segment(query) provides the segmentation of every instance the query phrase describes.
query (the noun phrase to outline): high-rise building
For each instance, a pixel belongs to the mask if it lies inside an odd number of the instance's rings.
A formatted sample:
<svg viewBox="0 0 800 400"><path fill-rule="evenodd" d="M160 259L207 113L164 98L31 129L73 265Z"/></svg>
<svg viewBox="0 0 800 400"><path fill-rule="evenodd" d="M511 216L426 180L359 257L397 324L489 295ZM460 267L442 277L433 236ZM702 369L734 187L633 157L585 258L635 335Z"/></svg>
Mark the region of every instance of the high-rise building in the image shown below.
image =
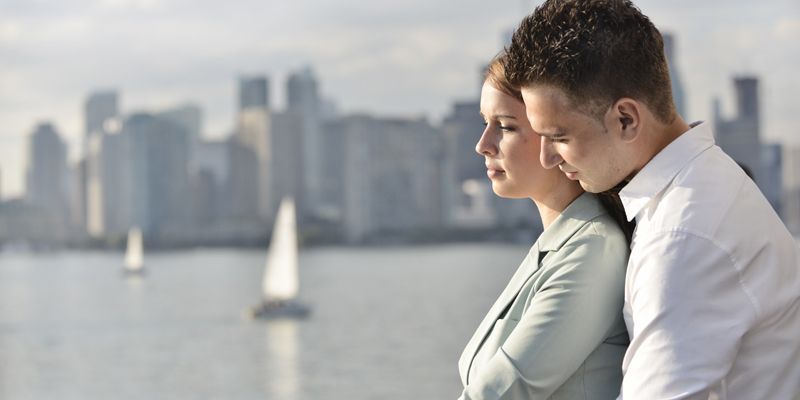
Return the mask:
<svg viewBox="0 0 800 400"><path fill-rule="evenodd" d="M106 225L104 220L106 204L103 200L103 154L102 150L103 138L103 133L95 135L88 136L84 163L85 165L85 180L84 185L85 203L86 231L90 236L98 238L106 234Z"/></svg>
<svg viewBox="0 0 800 400"><path fill-rule="evenodd" d="M191 175L197 172L195 156L200 142L202 133L202 109L197 105L188 103L156 113L157 117L163 120L168 121L180 127L186 131L188 135L188 146L189 169Z"/></svg>
<svg viewBox="0 0 800 400"><path fill-rule="evenodd" d="M714 120L717 144L736 161L751 171L753 178L762 189L761 182L763 178L764 161L762 157L758 105L757 78L748 76L734 78L734 84L736 91L736 101L737 107L735 116L729 119L722 117L718 100L714 105Z"/></svg>
<svg viewBox="0 0 800 400"><path fill-rule="evenodd" d="M784 161L791 164L796 162L790 156L786 158L780 144L766 144L762 142L761 135L758 86L758 78L751 76L740 76L733 79L736 93L736 115L732 118L725 118L721 116L719 101L715 100L713 108L717 143L727 154L743 167L755 181L759 188L780 215L787 215L783 207L792 207L790 200L785 202L783 172L792 175L791 169L783 168ZM791 186L786 186L787 193L792 191Z"/></svg>
<svg viewBox="0 0 800 400"><path fill-rule="evenodd" d="M325 209L316 211L321 212L323 219L340 228L343 222L343 217L346 176L344 170L347 147L347 139L348 131L352 126L352 117L348 118L336 118L326 119L321 126L323 145L326 154L322 161L323 173L322 180Z"/></svg>
<svg viewBox="0 0 800 400"><path fill-rule="evenodd" d="M67 146L56 131L55 127L49 123L41 123L35 129L29 139L29 148L27 177L26 184L26 196L28 201L46 212L53 223L57 225L56 230L64 228L68 221L69 200L67 187L68 181Z"/></svg>
<svg viewBox="0 0 800 400"><path fill-rule="evenodd" d="M768 143L761 147L761 156L763 168L763 174L761 182L759 186L767 199L776 211L782 214L783 188L782 182L783 180L783 149L781 144L773 143Z"/></svg>
<svg viewBox="0 0 800 400"><path fill-rule="evenodd" d="M189 136L191 142L196 143L201 140L202 128L202 110L197 104L185 104L166 110L157 113L156 116L161 119L172 122L185 130Z"/></svg>
<svg viewBox="0 0 800 400"><path fill-rule="evenodd" d="M237 181L241 178L254 176L258 179L255 183L257 196L255 200L256 208L256 216L262 221L270 221L273 213L272 194L272 172L270 168L273 156L271 123L272 117L269 110L262 108L253 107L240 111L237 129L235 134L237 143L253 153L256 163L254 171L249 171L232 168L233 173L244 173L243 177L236 177ZM246 215L253 210L242 209L238 211L244 215ZM250 193L248 190L239 194Z"/></svg>
<svg viewBox="0 0 800 400"><path fill-rule="evenodd" d="M255 202L257 215L261 221L271 221L274 217L281 198L292 195L300 204L303 200L302 181L304 168L302 148L303 130L305 121L300 114L288 112L276 112L261 108L251 108L240 112L238 126L234 139L236 147L243 159L235 160L231 156L231 169L233 184L238 186L240 191L232 192L236 196L253 196L252 190L245 187L248 181L257 188ZM237 214L245 215L253 211L247 207L242 207ZM251 155L256 164L248 166L248 151ZM242 199L241 206L251 206L253 199L249 201ZM301 216L305 210L299 209L297 213Z"/></svg>
<svg viewBox="0 0 800 400"><path fill-rule="evenodd" d="M737 119L743 123L748 123L758 137L759 133L760 118L759 113L758 78L751 76L742 76L734 78L734 83L736 91Z"/></svg>
<svg viewBox="0 0 800 400"><path fill-rule="evenodd" d="M440 132L423 119L376 118L368 116L352 116L342 119L345 145L341 157L344 180L344 230L346 239L351 242L369 241L370 235L440 228L441 214L439 190L440 176L437 159L441 146Z"/></svg>
<svg viewBox="0 0 800 400"><path fill-rule="evenodd" d="M271 189L273 210L273 215L277 211L276 207L280 204L280 200L285 197L293 197L298 204L304 203L302 183L303 183L304 159L302 146L303 132L305 121L300 115L288 112L272 114L270 128L271 132L270 139L273 153L268 171L271 175L270 181L272 185ZM298 210L300 219L303 220L303 210Z"/></svg>
<svg viewBox="0 0 800 400"><path fill-rule="evenodd" d="M71 167L70 182L71 180L69 195L70 207L70 225L79 232L84 233L86 226L86 197L87 163L85 155Z"/></svg>
<svg viewBox="0 0 800 400"><path fill-rule="evenodd" d="M228 181L229 171L228 144L223 141L201 141L196 148L194 172L192 176L193 207L193 219L204 227L214 224L224 215L224 207L227 197L225 189Z"/></svg>
<svg viewBox="0 0 800 400"><path fill-rule="evenodd" d="M164 238L187 228L191 214L191 207L188 162L189 134L183 127L147 113L137 113L129 116L123 124L122 133L127 141L130 158L130 197L131 223L141 228L144 233Z"/></svg>
<svg viewBox="0 0 800 400"><path fill-rule="evenodd" d="M259 211L260 175L259 170L260 166L258 154L246 137L238 132L228 138L227 144L229 165L228 170L229 174L226 184L226 191L229 196L225 206L224 213L230 220L241 223L258 221Z"/></svg>
<svg viewBox="0 0 800 400"><path fill-rule="evenodd" d="M480 183L486 181L486 171L483 160L475 151L475 146L481 134L484 122L479 113L479 103L475 101L455 102L451 111L442 122L442 130L444 142L443 173L443 197L447 225L457 227L487 227L495 225L497 221L493 207L485 207L486 199L491 199L491 187Z"/></svg>
<svg viewBox="0 0 800 400"><path fill-rule="evenodd" d="M784 146L782 153L782 196L782 200L781 215L789 230L796 235L800 234L800 146Z"/></svg>
<svg viewBox="0 0 800 400"><path fill-rule="evenodd" d="M119 112L118 107L118 96L116 91L108 90L104 91L98 91L90 94L86 101L84 110L85 126L85 137L88 144L88 138L96 132L100 133L106 120L117 117Z"/></svg>
<svg viewBox="0 0 800 400"><path fill-rule="evenodd" d="M311 68L306 67L289 74L286 85L287 103L287 113L293 115L302 120L302 130L293 133L302 137L298 140L302 146L303 174L301 178L303 195L303 201L299 207L306 212L319 217L330 204L325 204L325 187L323 181L325 158L330 156L323 147L323 137L321 113L322 109L317 80Z"/></svg>
<svg viewBox="0 0 800 400"><path fill-rule="evenodd" d="M90 137L84 162L85 169L86 230L92 237L120 237L127 233L132 224L132 197L131 153L128 139L128 135L122 133L122 124L119 118L108 119L98 133Z"/></svg>
<svg viewBox="0 0 800 400"><path fill-rule="evenodd" d="M269 82L266 76L252 76L250 77L241 77L239 81L239 110L244 110L252 107L263 108L270 108L269 95Z"/></svg>
<svg viewBox="0 0 800 400"><path fill-rule="evenodd" d="M73 208L77 220L81 221L80 226L88 228L90 223L94 226L86 231L97 233L100 225L98 218L100 210L97 204L99 193L89 194L90 190L97 190L99 186L92 189L88 186L90 182L99 182L99 165L93 165L89 162L90 144L94 137L101 136L104 131L104 125L109 121L119 117L118 93L113 90L101 90L89 94L84 106L84 121L85 127L80 165L76 172L76 185ZM99 152L100 139L95 139L95 150ZM89 201L93 201L94 210L89 211ZM88 174L94 170L96 176L92 177ZM99 160L97 153L94 160Z"/></svg>
<svg viewBox="0 0 800 400"><path fill-rule="evenodd" d="M671 88L673 100L678 114L685 119L688 118L687 113L687 101L684 89L682 77L679 69L677 65L677 57L675 49L675 40L673 35L669 33L662 33L664 44L664 50L668 65L671 81Z"/></svg>

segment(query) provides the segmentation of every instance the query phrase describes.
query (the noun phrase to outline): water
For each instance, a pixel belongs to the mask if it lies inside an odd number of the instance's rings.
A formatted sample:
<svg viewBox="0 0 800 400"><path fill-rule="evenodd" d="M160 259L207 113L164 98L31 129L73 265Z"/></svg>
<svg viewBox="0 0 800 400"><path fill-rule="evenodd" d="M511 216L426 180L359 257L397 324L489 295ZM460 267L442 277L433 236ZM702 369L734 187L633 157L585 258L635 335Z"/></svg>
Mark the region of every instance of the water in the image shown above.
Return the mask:
<svg viewBox="0 0 800 400"><path fill-rule="evenodd" d="M258 301L265 251L203 250L149 254L145 257L147 275L139 280L123 277L121 253L63 253L48 255L0 255L0 399L329 399L410 399L455 398L461 391L456 362L464 345L527 251L526 246L472 245L377 248L319 248L301 252L301 299L313 307L313 315L306 321L251 321L241 316L244 310Z"/></svg>

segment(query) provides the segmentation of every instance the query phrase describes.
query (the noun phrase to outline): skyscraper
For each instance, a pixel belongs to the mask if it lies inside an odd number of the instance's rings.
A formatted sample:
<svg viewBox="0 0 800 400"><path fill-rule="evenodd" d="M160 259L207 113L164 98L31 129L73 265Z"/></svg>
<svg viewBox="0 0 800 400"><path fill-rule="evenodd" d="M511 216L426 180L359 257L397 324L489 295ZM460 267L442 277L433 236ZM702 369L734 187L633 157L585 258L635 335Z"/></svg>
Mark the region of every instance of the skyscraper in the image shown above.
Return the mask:
<svg viewBox="0 0 800 400"><path fill-rule="evenodd" d="M302 136L299 142L302 146L303 174L301 178L304 202L300 204L303 210L318 216L325 214L324 209L332 205L324 203L327 197L325 193L326 188L323 181L325 158L332 156L324 151L321 124L321 103L317 80L311 68L307 67L290 73L286 83L287 103L287 113L291 114L302 120L301 130L294 133Z"/></svg>
<svg viewBox="0 0 800 400"><path fill-rule="evenodd" d="M102 135L106 121L119 117L118 94L113 90L101 90L89 94L84 106L84 122L85 126L84 137L82 141L81 166L76 171L76 188L74 192L73 207L76 221L80 221L80 226L94 225L90 231L96 232L100 229L98 201L98 197L90 200L91 195L99 196L99 192L90 193L89 182L99 183L98 173L100 166L89 163L90 144L94 138ZM89 201L93 201L94 210L89 210ZM95 139L96 146L100 146L99 139ZM89 216L90 212L94 212L93 216ZM100 160L96 156L93 160ZM94 177L89 175L95 173ZM94 150L99 151L99 147Z"/></svg>
<svg viewBox="0 0 800 400"><path fill-rule="evenodd" d="M196 149L194 168L192 176L192 187L193 197L192 202L193 218L201 228L207 229L217 225L223 215L223 205L228 203L231 194L225 190L229 177L229 168L230 162L227 142L222 141L201 141Z"/></svg>
<svg viewBox="0 0 800 400"><path fill-rule="evenodd" d="M188 133L180 126L147 113L135 113L126 119L122 129L128 143L131 163L131 181L130 198L132 223L140 227L145 234L155 234L164 237L187 227L191 209L189 196L188 155Z"/></svg>
<svg viewBox="0 0 800 400"><path fill-rule="evenodd" d="M242 205L248 206L237 211L241 216L250 218L257 217L262 221L269 221L273 215L272 194L272 173L270 169L273 155L272 143L271 116L268 109L252 107L247 109L240 111L235 136L236 143L242 147L242 159L238 159L231 155L231 161L242 166L232 165L233 183L239 184L242 179L247 179L248 183L242 181L243 185L254 185L256 190L256 198L243 201ZM250 151L255 158L256 165L245 165L249 157L245 157L244 151ZM234 195L250 195L251 190L242 186ZM256 210L249 209L255 199ZM255 210L256 215L249 215ZM251 180L255 178L255 183Z"/></svg>
<svg viewBox="0 0 800 400"><path fill-rule="evenodd" d="M684 118L688 117L686 113L687 102L684 90L681 74L677 66L677 56L675 50L675 40L673 35L669 33L662 33L664 44L664 51L667 59L671 82L671 88L673 100L678 114Z"/></svg>
<svg viewBox="0 0 800 400"><path fill-rule="evenodd" d="M202 128L202 110L197 104L184 104L179 106L166 110L157 113L156 116L164 120L169 121L179 126L185 130L189 136L191 142L199 142L201 138Z"/></svg>
<svg viewBox="0 0 800 400"><path fill-rule="evenodd" d="M485 167L483 161L479 155L475 153L475 146L480 136L484 121L480 118L478 101L464 101L454 103L451 113L447 115L442 123L442 130L444 138L444 177L443 181L444 201L446 209L447 224L451 226L491 226L497 222L493 210L482 206L483 202L475 200L486 198L493 195L489 186L479 184L486 182Z"/></svg>
<svg viewBox="0 0 800 400"><path fill-rule="evenodd" d="M67 186L68 182L67 146L56 131L54 126L49 123L41 123L34 130L29 139L29 153L28 158L29 164L27 172L26 189L26 196L29 202L43 209L51 218L53 222L58 224L58 229L64 227L68 220L68 211L69 207Z"/></svg>
<svg viewBox="0 0 800 400"><path fill-rule="evenodd" d="M344 179L344 231L347 240L353 242L367 241L372 234L406 232L439 228L441 223L438 158L441 146L440 132L423 119L378 118L367 116L352 116L341 119L345 144L341 160Z"/></svg>
<svg viewBox="0 0 800 400"><path fill-rule="evenodd" d="M241 77L239 81L239 110L244 110L248 108L254 107L269 108L269 82L266 76L253 76L249 77Z"/></svg>
<svg viewBox="0 0 800 400"><path fill-rule="evenodd" d="M170 109L159 112L155 115L161 119L170 122L186 131L188 138L188 150L189 168L191 175L197 172L195 156L201 139L203 114L201 108L195 104L188 103Z"/></svg>
<svg viewBox="0 0 800 400"><path fill-rule="evenodd" d="M87 140L92 135L96 132L100 132L106 120L118 116L118 96L116 91L106 90L91 93L86 101L84 113L85 121L85 136Z"/></svg>
<svg viewBox="0 0 800 400"><path fill-rule="evenodd" d="M758 105L758 81L756 77L748 76L734 77L734 86L736 90L736 115L732 118L724 118L721 114L718 101L714 106L714 116L717 144L736 161L751 170L754 180L763 189L760 184L763 177L764 160L762 158Z"/></svg>
<svg viewBox="0 0 800 400"><path fill-rule="evenodd" d="M782 180L783 197L781 215L789 230L796 235L800 233L800 147L796 146L784 146L782 152L783 169Z"/></svg>
<svg viewBox="0 0 800 400"><path fill-rule="evenodd" d="M268 170L271 175L271 189L273 212L277 212L277 208L282 198L289 196L294 198L299 205L304 202L302 186L304 167L303 163L304 159L302 151L302 133L305 121L298 114L285 112L283 113L272 113L270 121L270 135L272 154ZM302 218L302 209L300 214Z"/></svg>

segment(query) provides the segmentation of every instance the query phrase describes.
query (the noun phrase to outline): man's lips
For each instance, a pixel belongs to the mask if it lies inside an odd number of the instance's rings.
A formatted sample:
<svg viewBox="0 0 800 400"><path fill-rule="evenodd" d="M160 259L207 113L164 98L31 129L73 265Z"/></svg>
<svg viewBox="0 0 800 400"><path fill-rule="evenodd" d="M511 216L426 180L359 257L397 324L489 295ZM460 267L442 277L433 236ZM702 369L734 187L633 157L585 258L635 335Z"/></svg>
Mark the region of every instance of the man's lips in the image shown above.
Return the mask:
<svg viewBox="0 0 800 400"><path fill-rule="evenodd" d="M570 179L572 180L576 180L577 178L578 172L565 168L563 165L559 165L559 169Z"/></svg>

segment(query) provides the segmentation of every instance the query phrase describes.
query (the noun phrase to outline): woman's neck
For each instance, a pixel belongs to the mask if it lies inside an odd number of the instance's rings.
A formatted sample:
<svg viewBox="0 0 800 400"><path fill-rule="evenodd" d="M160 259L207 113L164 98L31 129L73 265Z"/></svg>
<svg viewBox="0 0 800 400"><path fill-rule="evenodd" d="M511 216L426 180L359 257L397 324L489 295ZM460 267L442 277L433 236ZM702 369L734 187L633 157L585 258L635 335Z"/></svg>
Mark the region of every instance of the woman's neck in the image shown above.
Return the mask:
<svg viewBox="0 0 800 400"><path fill-rule="evenodd" d="M539 212L544 229L547 229L558 216L578 197L584 192L582 188L571 181L567 181L567 183L558 187L553 190L545 197L541 199L532 198Z"/></svg>

